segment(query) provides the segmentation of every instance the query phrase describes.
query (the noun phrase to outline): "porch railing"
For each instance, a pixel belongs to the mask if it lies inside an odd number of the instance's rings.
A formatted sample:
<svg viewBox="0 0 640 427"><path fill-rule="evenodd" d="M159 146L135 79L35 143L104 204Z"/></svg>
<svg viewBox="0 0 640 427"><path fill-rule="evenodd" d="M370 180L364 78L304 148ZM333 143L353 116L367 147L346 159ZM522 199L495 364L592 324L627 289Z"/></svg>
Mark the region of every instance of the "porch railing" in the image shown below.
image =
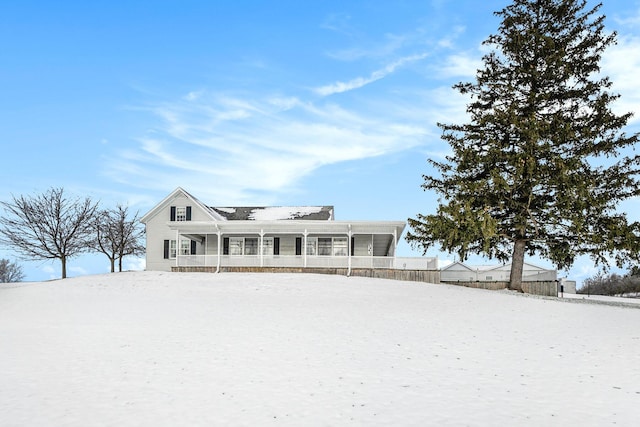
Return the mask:
<svg viewBox="0 0 640 427"><path fill-rule="evenodd" d="M224 255L220 258L220 267L278 267L301 268L305 267L314 268L349 268L349 259L353 268L424 270L437 269L437 258L405 258L361 256L307 256L305 266L305 257L300 255L267 255L263 256L255 255L236 256ZM218 255L178 255L177 260L177 266L184 267L216 267L218 263Z"/></svg>

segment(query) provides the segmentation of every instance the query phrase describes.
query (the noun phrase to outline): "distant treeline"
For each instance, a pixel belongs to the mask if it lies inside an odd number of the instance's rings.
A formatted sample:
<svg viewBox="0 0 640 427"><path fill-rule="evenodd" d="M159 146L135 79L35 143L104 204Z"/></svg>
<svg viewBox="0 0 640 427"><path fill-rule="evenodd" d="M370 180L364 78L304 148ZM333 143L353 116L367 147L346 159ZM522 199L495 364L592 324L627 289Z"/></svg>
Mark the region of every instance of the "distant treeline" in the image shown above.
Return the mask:
<svg viewBox="0 0 640 427"><path fill-rule="evenodd" d="M622 275L614 273L608 274L604 274L600 273L593 277L585 280L582 287L576 293L583 294L601 295L612 296L617 296L640 297L640 270L637 266L629 273Z"/></svg>

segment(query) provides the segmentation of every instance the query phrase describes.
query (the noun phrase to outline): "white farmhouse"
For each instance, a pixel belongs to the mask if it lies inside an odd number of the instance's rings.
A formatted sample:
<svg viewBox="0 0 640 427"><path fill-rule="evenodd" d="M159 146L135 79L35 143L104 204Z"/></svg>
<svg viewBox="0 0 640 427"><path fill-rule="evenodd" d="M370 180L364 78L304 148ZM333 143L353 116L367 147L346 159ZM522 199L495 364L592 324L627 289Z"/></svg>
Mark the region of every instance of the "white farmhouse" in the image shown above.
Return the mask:
<svg viewBox="0 0 640 427"><path fill-rule="evenodd" d="M333 206L265 207L212 207L204 204L181 188L177 188L140 219L146 225L146 269L151 270L163 270L226 271L242 268L256 270L270 268L309 269L339 269L349 274L352 269L396 269L396 246L405 226L405 221L335 221ZM436 265L436 260L425 259L425 266Z"/></svg>

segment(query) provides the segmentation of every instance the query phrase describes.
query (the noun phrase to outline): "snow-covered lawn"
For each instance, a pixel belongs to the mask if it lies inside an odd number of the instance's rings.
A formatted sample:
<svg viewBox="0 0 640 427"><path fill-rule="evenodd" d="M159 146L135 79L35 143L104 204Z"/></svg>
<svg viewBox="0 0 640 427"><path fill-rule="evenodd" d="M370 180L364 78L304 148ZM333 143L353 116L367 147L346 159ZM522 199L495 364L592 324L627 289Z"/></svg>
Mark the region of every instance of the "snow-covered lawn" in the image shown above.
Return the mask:
<svg viewBox="0 0 640 427"><path fill-rule="evenodd" d="M542 426L636 426L640 421L640 308L580 303L450 286L351 277L298 274L192 274L137 272L84 277L12 287L0 286L0 426L166 426L263 425Z"/></svg>

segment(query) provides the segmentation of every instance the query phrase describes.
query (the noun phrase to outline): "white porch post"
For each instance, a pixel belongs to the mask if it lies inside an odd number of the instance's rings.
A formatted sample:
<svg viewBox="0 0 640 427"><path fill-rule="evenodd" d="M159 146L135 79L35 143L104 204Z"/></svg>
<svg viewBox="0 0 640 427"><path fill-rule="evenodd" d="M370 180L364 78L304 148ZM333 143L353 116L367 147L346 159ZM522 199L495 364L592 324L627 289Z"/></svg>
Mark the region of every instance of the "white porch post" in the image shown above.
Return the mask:
<svg viewBox="0 0 640 427"><path fill-rule="evenodd" d="M393 238L393 268L397 267L396 266L396 257L397 239L397 229L394 229Z"/></svg>
<svg viewBox="0 0 640 427"><path fill-rule="evenodd" d="M374 263L374 234L372 231L371 238L370 249L369 253L370 257L370 265L373 269Z"/></svg>
<svg viewBox="0 0 640 427"><path fill-rule="evenodd" d="M351 276L352 261L351 257L352 247L352 235L351 224L349 224L348 227L348 234L347 232L348 240L348 246L347 244L348 250L348 254L347 252L348 260L348 267L347 276Z"/></svg>
<svg viewBox="0 0 640 427"><path fill-rule="evenodd" d="M263 250L264 232L262 228L260 231L259 246L260 266L260 267L264 267Z"/></svg>
<svg viewBox="0 0 640 427"><path fill-rule="evenodd" d="M180 266L179 265L180 249L180 236L178 228L176 231L176 267Z"/></svg>
<svg viewBox="0 0 640 427"><path fill-rule="evenodd" d="M304 242L302 250L303 250L303 265L305 269L307 266L307 238L308 234L307 229L305 229L303 234L304 238Z"/></svg>
<svg viewBox="0 0 640 427"><path fill-rule="evenodd" d="M217 235L217 262L216 273L219 273L221 265L221 244L222 234L217 224L216 223Z"/></svg>

